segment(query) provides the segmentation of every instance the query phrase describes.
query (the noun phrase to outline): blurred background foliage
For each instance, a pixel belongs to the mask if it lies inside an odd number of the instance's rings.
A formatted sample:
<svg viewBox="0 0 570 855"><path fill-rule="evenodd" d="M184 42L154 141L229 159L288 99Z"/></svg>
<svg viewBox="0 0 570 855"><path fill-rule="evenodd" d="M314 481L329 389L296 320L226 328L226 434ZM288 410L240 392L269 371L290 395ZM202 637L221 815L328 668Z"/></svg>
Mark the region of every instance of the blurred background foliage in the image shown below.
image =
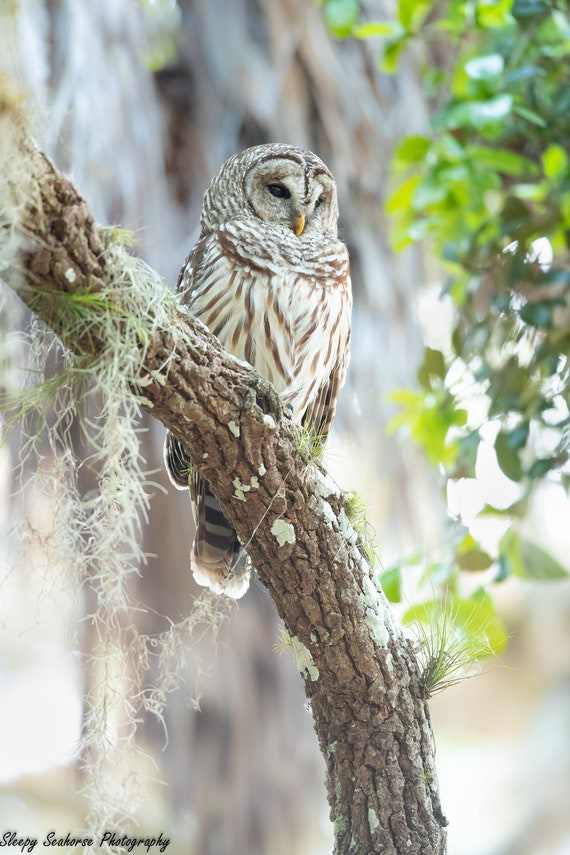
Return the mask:
<svg viewBox="0 0 570 855"><path fill-rule="evenodd" d="M417 639L429 693L451 685L473 659L503 650L500 668L436 696L432 703L444 804L451 819L450 852L454 855L567 855L569 838L570 724L569 600L566 579L568 510L568 104L570 97L567 5L544 2L409 2L342 0L14 0L0 6L0 68L29 89L37 138L60 167L70 173L100 222L115 222L134 232L137 251L171 283L197 234L203 192L222 161L244 146L280 139L316 150L331 167L339 184L342 236L350 248L355 299L352 365L327 453L327 464L343 488L358 491L354 506L368 505L368 531L374 530L383 588ZM173 841L169 851L210 855L318 855L331 850L322 764L296 666L280 649L279 620L263 589L255 584L214 640L208 631L180 646L182 686L169 694L163 723L141 713L136 732L141 753L116 771L117 778L141 772L144 784L133 812L141 830L165 829ZM84 697L105 686L90 657L99 639L87 616L97 611L96 591L44 557L55 498L23 472L24 491L17 493L18 441L0 447L1 588L0 825L36 833L83 826L87 776L79 746L88 715ZM143 543L148 562L127 580L131 608L123 625L156 637L192 613L197 592L187 568L193 532L188 504L180 494L160 492L162 428L145 416L139 440L155 485ZM5 331L30 328L24 311L3 294L0 315L6 357L24 363L26 347ZM79 465L77 490L90 498L99 488L93 472ZM54 449L38 442L45 479L58 466ZM125 732L126 724L110 705L109 734ZM154 687L161 677L151 656L146 681ZM129 663L117 677L129 701ZM19 527L29 547L21 552L13 536ZM1 378L18 389L21 374Z"/></svg>
<svg viewBox="0 0 570 855"><path fill-rule="evenodd" d="M423 89L430 107L430 132L404 136L395 148L391 165L392 191L386 203L394 246L399 250L422 241L447 276L441 294L453 305L449 324L437 347L426 346L416 386L399 389L390 395L399 408L390 428L403 430L425 450L426 457L439 471L445 494L464 479L475 479L479 447L484 438L492 442L497 462L504 475L519 486L515 500L498 507L490 496L466 525L459 514L450 514L447 550L427 567L435 589L445 591L445 602L455 615L460 573L478 574L485 586L512 576L540 581L566 578L568 569L539 546L521 537L518 524L544 480L560 484L568 495L570 431L570 155L570 22L567 3L529 0L510 2L398 2L392 20L363 20L364 9L354 0L326 0L324 12L329 28L337 37L379 38L378 63L388 72L397 73L403 52L420 44ZM503 522L501 537L485 549L473 533L482 517L499 517ZM405 563L397 562L383 576L388 597L399 602ZM507 638L499 632L488 652L500 650ZM496 629L494 618L487 613L481 619ZM475 621L472 631L486 632ZM414 606L407 617L419 614ZM416 554L413 563L426 558Z"/></svg>

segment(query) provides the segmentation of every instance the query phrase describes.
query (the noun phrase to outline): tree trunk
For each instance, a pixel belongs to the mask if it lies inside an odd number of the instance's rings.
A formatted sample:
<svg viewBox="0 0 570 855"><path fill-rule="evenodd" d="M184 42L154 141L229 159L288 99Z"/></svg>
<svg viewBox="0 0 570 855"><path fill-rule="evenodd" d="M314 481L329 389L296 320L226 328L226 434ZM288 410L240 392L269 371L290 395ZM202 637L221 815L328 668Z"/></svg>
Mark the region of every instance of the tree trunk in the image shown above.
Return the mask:
<svg viewBox="0 0 570 855"><path fill-rule="evenodd" d="M206 328L173 306L168 320L141 349L140 372L131 385L145 407L191 449L198 470L210 483L229 521L234 525L286 625L312 707L319 743L328 768L328 796L335 829L336 855L379 853L445 853L445 823L439 799L429 715L417 661L411 648L395 624L339 490L318 464L306 462L299 453L296 432L271 385L248 367L229 357ZM126 306L132 298L126 285L117 281L117 256L108 264L103 241L81 197L42 154L18 136L14 147L7 143L14 130L14 109L4 102L1 174L17 200L9 216L18 226L4 230L4 257L13 248L14 256L2 276L86 364L105 346L105 329L95 318L83 335L71 334L61 311L60 293L95 293L121 289ZM141 330L148 320L145 316L136 318ZM156 289L164 288L157 276Z"/></svg>
<svg viewBox="0 0 570 855"><path fill-rule="evenodd" d="M0 18L1 67L36 95L34 132L44 150L77 184L97 222L117 222L136 233L136 251L171 283L195 238L203 191L223 160L242 147L270 141L290 142L320 153L336 176L341 214L340 229L351 256L354 304L351 368L340 400L326 458L343 485L365 492L368 520L389 564L437 538L445 515L435 477L417 451L382 429L394 413L387 393L413 382L422 354L422 341L413 307L426 276L417 248L393 254L383 203L388 192L390 153L401 133L423 133L429 124L420 76L407 53L397 75L386 75L376 66L376 43L332 38L325 25L322 5L300 0L181 0L149 4L134 0L100 0L96 3L37 0L3 5ZM165 711L170 742L164 751L162 727L150 713L137 733L137 744L152 755L167 786L157 795L173 835L190 842L197 853L264 855L268 852L298 855L309 840L331 838L332 830L323 820L323 767L310 719L303 706L303 686L288 659L275 653L281 623L262 586L254 584L231 617L231 650L218 654L202 687L200 714L188 701L197 651L189 656L184 688L169 695ZM158 636L170 623L184 618L188 598L197 595L187 557L194 534L186 495L171 490L167 496L154 494L141 548L151 556L141 575L132 574L126 583L129 598L154 605L147 613L133 609L130 615L142 633ZM162 425L143 412L139 448L151 471L161 466ZM166 39L177 50L156 73L151 73L140 58ZM394 9L387 0L366 3L366 17L389 20ZM98 644L95 629L88 620L79 623L86 652ZM89 467L80 467L78 485L81 492L97 485L85 483ZM294 774L304 783L298 789L283 785ZM263 742L264 752L243 749Z"/></svg>

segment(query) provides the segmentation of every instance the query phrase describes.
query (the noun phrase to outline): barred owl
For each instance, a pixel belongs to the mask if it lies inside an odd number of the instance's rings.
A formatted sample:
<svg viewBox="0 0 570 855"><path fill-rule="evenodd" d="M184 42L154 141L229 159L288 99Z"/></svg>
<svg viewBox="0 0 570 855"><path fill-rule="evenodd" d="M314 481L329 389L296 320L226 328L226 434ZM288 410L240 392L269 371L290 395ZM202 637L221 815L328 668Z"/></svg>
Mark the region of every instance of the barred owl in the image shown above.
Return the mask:
<svg viewBox="0 0 570 855"><path fill-rule="evenodd" d="M215 176L204 198L199 239L187 258L179 276L177 287L184 304L214 333L229 352L250 364L274 385L290 409L293 420L326 439L335 411L338 393L344 381L349 358L352 301L347 248L337 237L338 208L336 186L332 173L315 154L289 145L271 144L250 148L230 158ZM236 533L226 520L206 481L192 472L189 456L179 440L167 433L164 458L171 481L180 489L189 488L197 530L190 560L196 582L233 597L240 597L249 585L249 567Z"/></svg>

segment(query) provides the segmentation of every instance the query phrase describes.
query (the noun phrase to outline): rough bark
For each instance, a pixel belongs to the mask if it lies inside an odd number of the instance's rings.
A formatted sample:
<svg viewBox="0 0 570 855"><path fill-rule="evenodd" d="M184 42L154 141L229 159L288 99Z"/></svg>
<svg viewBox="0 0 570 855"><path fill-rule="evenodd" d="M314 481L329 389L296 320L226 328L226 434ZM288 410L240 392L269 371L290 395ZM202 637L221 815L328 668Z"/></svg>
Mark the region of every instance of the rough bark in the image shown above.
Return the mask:
<svg viewBox="0 0 570 855"><path fill-rule="evenodd" d="M445 824L439 798L430 721L419 668L412 649L393 622L389 607L377 584L360 537L352 526L341 494L318 463L307 463L298 451L297 434L272 387L249 368L226 354L208 331L182 311L173 309L170 325L154 334L150 346L141 352L140 386L132 391L145 399L147 408L191 449L196 466L211 484L227 516L240 535L287 628L311 704L318 738L328 769L328 794L335 831L335 855L368 855L374 853L440 855L446 851ZM27 172L35 194L20 212L20 228L25 240L4 277L70 347L88 357L99 349L105 330L91 325L88 335L70 340L58 315L57 292L86 288L91 292L117 286L103 256L103 242L83 200L43 154L24 142L19 155L27 158Z"/></svg>

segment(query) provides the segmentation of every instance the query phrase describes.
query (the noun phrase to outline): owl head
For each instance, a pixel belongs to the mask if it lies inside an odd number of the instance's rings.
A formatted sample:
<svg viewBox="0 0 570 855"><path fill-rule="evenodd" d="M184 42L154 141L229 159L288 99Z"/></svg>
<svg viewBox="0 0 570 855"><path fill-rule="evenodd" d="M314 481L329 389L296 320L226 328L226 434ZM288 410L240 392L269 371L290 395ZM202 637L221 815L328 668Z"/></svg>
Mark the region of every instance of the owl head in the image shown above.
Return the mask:
<svg viewBox="0 0 570 855"><path fill-rule="evenodd" d="M282 226L302 240L314 235L337 236L338 209L336 183L329 169L314 153L292 146L280 144L269 144L250 148L230 158L221 168L205 194L201 222L201 235L206 235L233 219L256 219Z"/></svg>

